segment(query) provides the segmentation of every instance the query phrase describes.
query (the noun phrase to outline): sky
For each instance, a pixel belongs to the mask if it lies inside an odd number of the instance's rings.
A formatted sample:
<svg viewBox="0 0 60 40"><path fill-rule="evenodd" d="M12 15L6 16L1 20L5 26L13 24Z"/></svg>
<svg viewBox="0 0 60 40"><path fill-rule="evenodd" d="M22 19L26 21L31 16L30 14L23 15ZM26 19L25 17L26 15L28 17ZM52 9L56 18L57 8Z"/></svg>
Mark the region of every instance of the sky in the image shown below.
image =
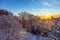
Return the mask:
<svg viewBox="0 0 60 40"><path fill-rule="evenodd" d="M16 14L20 12L24 12L25 11L35 15L46 15L50 14L48 15L53 14L60 14L60 0L0 0L0 9L5 9L12 12L12 13Z"/></svg>

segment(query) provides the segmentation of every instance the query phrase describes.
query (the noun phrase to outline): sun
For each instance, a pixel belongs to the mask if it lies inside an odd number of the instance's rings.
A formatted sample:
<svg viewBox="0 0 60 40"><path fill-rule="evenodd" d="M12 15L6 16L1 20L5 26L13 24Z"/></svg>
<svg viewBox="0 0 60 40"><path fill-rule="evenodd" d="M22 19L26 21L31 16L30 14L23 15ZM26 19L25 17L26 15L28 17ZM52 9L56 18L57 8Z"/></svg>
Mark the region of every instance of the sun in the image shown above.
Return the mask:
<svg viewBox="0 0 60 40"><path fill-rule="evenodd" d="M52 15L45 15L41 16L41 19L51 19L52 17Z"/></svg>
<svg viewBox="0 0 60 40"><path fill-rule="evenodd" d="M45 15L45 17L43 18L47 19L51 19L51 15Z"/></svg>

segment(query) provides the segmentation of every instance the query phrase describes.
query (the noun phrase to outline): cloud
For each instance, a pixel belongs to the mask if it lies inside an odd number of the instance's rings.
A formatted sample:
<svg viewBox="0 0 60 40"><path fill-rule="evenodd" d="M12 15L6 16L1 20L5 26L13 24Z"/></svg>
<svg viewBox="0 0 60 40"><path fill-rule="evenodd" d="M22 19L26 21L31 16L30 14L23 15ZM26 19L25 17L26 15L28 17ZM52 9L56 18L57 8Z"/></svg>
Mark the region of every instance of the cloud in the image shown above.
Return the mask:
<svg viewBox="0 0 60 40"><path fill-rule="evenodd" d="M42 8L40 9L32 9L32 11L36 13L37 15L37 13L42 14L46 15L44 14L50 14L54 12L54 9L48 8Z"/></svg>
<svg viewBox="0 0 60 40"><path fill-rule="evenodd" d="M54 6L47 1L45 1L41 0L43 1L39 0L32 0L32 3L39 6L41 5L44 6Z"/></svg>
<svg viewBox="0 0 60 40"><path fill-rule="evenodd" d="M52 9L42 8L38 10L40 11L38 12L45 14L49 14L55 11L53 10L55 9Z"/></svg>
<svg viewBox="0 0 60 40"><path fill-rule="evenodd" d="M37 1L39 0L32 0L32 3L35 5L40 6L40 2Z"/></svg>
<svg viewBox="0 0 60 40"><path fill-rule="evenodd" d="M37 5L49 6L59 5L60 4L60 0L32 0L33 3Z"/></svg>
<svg viewBox="0 0 60 40"><path fill-rule="evenodd" d="M50 4L47 2L45 2L44 5L48 6L52 6L52 4Z"/></svg>

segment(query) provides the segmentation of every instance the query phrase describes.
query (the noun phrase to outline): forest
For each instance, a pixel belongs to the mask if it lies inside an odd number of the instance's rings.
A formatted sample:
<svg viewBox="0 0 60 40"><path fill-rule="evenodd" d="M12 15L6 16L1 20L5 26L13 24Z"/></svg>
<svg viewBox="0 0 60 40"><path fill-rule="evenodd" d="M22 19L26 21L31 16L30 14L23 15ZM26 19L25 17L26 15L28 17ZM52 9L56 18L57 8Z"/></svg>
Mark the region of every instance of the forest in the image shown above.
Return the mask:
<svg viewBox="0 0 60 40"><path fill-rule="evenodd" d="M51 17L51 19L41 19L41 17L33 15L33 14L26 12L22 12L17 14L19 15L15 15L11 12L7 10L1 9L0 10L0 40L60 40L60 18L55 18Z"/></svg>

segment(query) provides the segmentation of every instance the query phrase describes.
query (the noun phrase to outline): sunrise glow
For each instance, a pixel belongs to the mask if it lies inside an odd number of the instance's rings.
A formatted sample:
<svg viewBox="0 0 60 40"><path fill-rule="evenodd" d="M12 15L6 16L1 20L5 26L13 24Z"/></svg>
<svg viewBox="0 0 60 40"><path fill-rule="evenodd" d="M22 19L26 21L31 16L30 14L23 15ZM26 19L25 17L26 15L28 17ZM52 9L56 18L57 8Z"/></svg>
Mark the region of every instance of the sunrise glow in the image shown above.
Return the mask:
<svg viewBox="0 0 60 40"><path fill-rule="evenodd" d="M50 15L46 15L45 18L46 19L51 19L51 16Z"/></svg>
<svg viewBox="0 0 60 40"><path fill-rule="evenodd" d="M45 15L41 16L41 19L51 19L52 16L50 15Z"/></svg>

